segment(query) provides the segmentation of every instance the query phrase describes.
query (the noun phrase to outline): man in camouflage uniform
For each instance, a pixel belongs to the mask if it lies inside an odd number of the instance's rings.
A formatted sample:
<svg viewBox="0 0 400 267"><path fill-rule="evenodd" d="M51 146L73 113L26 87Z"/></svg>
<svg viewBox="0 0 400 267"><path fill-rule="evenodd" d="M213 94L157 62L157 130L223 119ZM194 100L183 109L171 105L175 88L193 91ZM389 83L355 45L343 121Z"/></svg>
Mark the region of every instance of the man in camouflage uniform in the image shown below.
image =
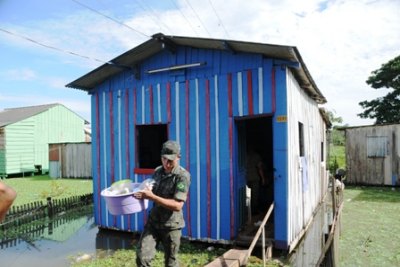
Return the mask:
<svg viewBox="0 0 400 267"><path fill-rule="evenodd" d="M149 266L156 253L156 246L160 241L164 249L165 266L179 266L177 256L179 249L182 229L185 225L182 208L187 198L191 178L189 172L179 165L180 153L180 145L174 141L168 141L163 144L161 155L162 166L157 167L153 175L155 182L152 190L148 189L134 194L136 198L141 199L145 198L153 201L154 205L150 212L149 218L145 226L137 247L137 257L136 262L138 267L143 266Z"/></svg>

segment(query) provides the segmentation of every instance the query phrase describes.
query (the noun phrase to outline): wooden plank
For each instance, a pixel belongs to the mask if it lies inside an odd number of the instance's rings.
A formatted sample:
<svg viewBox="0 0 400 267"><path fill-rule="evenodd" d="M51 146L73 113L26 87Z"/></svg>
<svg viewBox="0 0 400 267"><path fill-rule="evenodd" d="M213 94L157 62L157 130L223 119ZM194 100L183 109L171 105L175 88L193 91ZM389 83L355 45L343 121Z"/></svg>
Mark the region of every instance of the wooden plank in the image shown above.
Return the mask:
<svg viewBox="0 0 400 267"><path fill-rule="evenodd" d="M244 265L246 259L247 251L248 250L231 249L225 253L224 254L205 266L206 267L239 267Z"/></svg>

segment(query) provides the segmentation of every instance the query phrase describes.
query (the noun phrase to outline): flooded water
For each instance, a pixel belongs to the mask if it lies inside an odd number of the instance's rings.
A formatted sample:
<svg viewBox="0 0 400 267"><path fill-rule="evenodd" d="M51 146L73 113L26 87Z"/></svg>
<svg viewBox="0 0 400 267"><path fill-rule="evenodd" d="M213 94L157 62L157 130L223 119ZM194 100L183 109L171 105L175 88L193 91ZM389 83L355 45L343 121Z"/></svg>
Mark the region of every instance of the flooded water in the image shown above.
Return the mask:
<svg viewBox="0 0 400 267"><path fill-rule="evenodd" d="M37 228L32 227L23 234L19 233L17 238L4 238L0 240L0 266L18 267L22 266L37 267L56 267L70 266L72 261L76 260L78 256L83 254L92 255L106 254L115 249L124 248L131 248L133 238L132 234L129 234L115 231L101 230L94 224L94 221L92 209L88 209L84 214L80 214L80 216L65 214L54 220L46 223Z"/></svg>
<svg viewBox="0 0 400 267"><path fill-rule="evenodd" d="M133 243L137 237L132 233L100 229L94 224L94 220L92 207L89 207L78 214L75 212L59 215L56 219L42 223L37 223L36 226L31 226L27 229L20 230L13 238L7 237L0 239L0 266L19 267L23 266L36 267L67 267L81 255L88 255L100 257L113 253L117 249L129 249L133 247ZM328 200L327 203L322 203L306 233L292 254L288 255L291 266L314 266L320 257L325 240L325 236L329 230L329 226L332 221L332 207Z"/></svg>

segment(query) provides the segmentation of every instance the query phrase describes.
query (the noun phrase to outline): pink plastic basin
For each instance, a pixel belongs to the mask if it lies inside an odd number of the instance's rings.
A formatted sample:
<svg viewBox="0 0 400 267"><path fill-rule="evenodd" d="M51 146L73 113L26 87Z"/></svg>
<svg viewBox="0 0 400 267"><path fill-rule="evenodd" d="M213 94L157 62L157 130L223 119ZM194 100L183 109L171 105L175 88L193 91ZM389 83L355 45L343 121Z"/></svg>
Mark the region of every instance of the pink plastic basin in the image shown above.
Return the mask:
<svg viewBox="0 0 400 267"><path fill-rule="evenodd" d="M118 195L107 195L106 191L107 189L101 191L101 196L105 199L108 211L113 215L122 215L135 213L143 211L147 209L148 205L148 199L143 200L139 200L134 197L133 193L129 193ZM140 183L132 183L134 188L140 185Z"/></svg>

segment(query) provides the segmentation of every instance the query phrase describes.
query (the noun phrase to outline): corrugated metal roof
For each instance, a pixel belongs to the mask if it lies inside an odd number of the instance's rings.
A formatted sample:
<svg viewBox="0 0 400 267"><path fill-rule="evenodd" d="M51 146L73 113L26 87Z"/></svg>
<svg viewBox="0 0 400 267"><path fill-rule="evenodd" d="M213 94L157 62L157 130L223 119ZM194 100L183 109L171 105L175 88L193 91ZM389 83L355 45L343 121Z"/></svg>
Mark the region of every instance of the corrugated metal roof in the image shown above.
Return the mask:
<svg viewBox="0 0 400 267"><path fill-rule="evenodd" d="M4 110L0 112L0 127L6 126L36 115L43 112L48 110L53 107L58 106L63 106L62 104L56 103L51 103L53 104L49 104L34 106L22 107L16 108L12 108L4 109ZM85 122L85 124L89 124L87 123L89 122L82 118ZM78 114L76 115L80 117Z"/></svg>
<svg viewBox="0 0 400 267"><path fill-rule="evenodd" d="M1 127L20 121L38 114L60 104L55 103L53 104L49 104L36 106L32 106L16 108L12 108L4 109L4 110L0 112L0 127Z"/></svg>
<svg viewBox="0 0 400 267"><path fill-rule="evenodd" d="M396 126L396 125L400 126L400 124L398 123L386 123L382 124L370 124L366 125L348 126L340 126L335 129L342 130L348 130L362 128L371 127L378 128L376 127L391 126Z"/></svg>
<svg viewBox="0 0 400 267"><path fill-rule="evenodd" d="M65 86L86 91L90 91L97 85L109 78L127 69L132 69L146 59L158 53L167 47L173 48L175 46L187 46L202 49L210 49L225 50L234 52L255 53L261 54L267 57L288 61L295 63L300 63L300 68L291 68L294 74L301 87L316 101L321 104L326 103L326 99L319 90L305 65L297 48L293 46L288 46L269 44L229 40L187 37L173 36L167 36L160 33L152 36L151 39L128 51L115 58Z"/></svg>

